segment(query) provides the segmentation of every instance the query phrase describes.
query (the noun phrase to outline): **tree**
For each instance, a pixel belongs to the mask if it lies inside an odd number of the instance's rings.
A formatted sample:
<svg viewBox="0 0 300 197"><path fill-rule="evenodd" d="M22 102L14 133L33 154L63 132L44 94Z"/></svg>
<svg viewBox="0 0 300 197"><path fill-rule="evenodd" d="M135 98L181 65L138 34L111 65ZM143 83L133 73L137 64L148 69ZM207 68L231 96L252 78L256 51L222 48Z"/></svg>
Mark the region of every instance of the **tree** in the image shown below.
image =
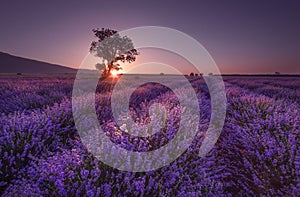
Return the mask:
<svg viewBox="0 0 300 197"><path fill-rule="evenodd" d="M96 69L102 71L102 77L106 78L106 77L110 76L112 71L115 70L117 71L123 68L117 63L120 61L124 63L126 62L130 63L135 61L136 57L139 53L134 47L132 40L126 36L120 36L116 30L101 28L101 30L97 28L92 30L97 40L92 42L90 48L90 53L97 57L101 58L102 62L95 65Z"/></svg>
<svg viewBox="0 0 300 197"><path fill-rule="evenodd" d="M194 76L194 73L192 72L191 71L190 76Z"/></svg>

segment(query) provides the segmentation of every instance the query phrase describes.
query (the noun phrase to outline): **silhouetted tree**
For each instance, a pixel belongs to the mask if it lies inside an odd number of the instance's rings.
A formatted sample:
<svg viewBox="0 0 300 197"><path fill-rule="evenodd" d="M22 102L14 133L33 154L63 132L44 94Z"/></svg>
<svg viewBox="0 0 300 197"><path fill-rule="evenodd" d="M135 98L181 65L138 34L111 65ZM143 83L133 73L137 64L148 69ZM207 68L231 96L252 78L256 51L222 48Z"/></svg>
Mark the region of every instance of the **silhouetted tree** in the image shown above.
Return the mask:
<svg viewBox="0 0 300 197"><path fill-rule="evenodd" d="M192 72L191 71L190 76L194 76L194 73Z"/></svg>
<svg viewBox="0 0 300 197"><path fill-rule="evenodd" d="M120 36L118 32L115 30L102 28L100 29L97 28L92 30L97 40L92 42L90 48L90 53L97 57L101 58L102 62L95 65L96 69L102 71L102 77L107 77L111 75L111 71L116 70L118 71L123 68L118 64L118 61L131 63L136 60L136 57L139 53L134 47L132 40L126 36Z"/></svg>

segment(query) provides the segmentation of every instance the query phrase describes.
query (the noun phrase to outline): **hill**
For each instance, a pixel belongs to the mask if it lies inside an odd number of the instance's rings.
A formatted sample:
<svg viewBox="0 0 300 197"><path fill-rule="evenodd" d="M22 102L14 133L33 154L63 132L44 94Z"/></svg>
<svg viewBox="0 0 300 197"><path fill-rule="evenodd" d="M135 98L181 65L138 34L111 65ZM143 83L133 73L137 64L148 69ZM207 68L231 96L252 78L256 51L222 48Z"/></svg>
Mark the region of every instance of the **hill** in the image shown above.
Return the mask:
<svg viewBox="0 0 300 197"><path fill-rule="evenodd" d="M77 70L63 66L49 63L35 60L16 56L6 53L0 52L0 73L28 73L32 74L45 73L76 73Z"/></svg>

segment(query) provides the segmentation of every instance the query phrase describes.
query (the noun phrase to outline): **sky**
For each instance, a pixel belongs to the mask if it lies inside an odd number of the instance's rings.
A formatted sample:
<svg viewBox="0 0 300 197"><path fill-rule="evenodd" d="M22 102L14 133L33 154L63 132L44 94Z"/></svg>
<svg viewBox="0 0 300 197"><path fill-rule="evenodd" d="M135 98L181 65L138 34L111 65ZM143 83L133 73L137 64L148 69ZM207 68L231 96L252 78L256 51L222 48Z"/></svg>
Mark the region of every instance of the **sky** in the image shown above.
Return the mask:
<svg viewBox="0 0 300 197"><path fill-rule="evenodd" d="M4 0L0 4L0 51L16 55L72 67L77 69L87 55L90 44L94 39L92 29L106 27L121 31L131 28L142 26L160 26L172 28L183 32L194 38L203 45L213 58L222 73L272 73L276 72L287 73L300 73L300 1L295 1L172 1L168 0L162 1L57 1L48 1L28 0L24 1ZM144 49L144 53L137 57L139 63L151 60L159 61L166 58L169 64L173 65L187 73L192 70L183 58L173 56L166 52L159 52ZM151 72L150 68L143 72ZM156 68L154 72L158 72Z"/></svg>

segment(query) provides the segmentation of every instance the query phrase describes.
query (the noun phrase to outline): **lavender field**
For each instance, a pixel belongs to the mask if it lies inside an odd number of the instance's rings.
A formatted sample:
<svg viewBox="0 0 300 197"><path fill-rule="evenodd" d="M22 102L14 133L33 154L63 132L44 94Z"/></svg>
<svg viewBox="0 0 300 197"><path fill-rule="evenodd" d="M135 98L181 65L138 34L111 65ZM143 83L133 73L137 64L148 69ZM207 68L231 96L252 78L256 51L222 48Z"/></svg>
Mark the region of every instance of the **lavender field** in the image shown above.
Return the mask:
<svg viewBox="0 0 300 197"><path fill-rule="evenodd" d="M187 77L199 99L200 121L197 134L189 148L176 160L160 169L146 172L126 172L115 169L101 162L89 152L82 142L74 122L72 111L72 94L74 77L70 76L32 77L28 76L10 77L1 76L0 81L0 194L4 196L160 196L300 196L300 78L276 76L263 77L253 76L224 76L227 99L227 111L223 130L213 149L203 157L199 157L198 152L205 135L211 115L210 94L204 80L199 77ZM130 98L131 118L141 122L149 121L149 104L155 102L160 103L166 107L167 122L160 132L148 137L138 137L129 135L123 125L117 125L113 117L110 104L110 96L115 84L111 80L99 81L95 98L95 108L100 125L112 142L127 150L144 152L154 150L168 143L177 131L181 109L178 101L170 89L156 83L149 83L138 88ZM163 160L168 155L158 156L157 160ZM83 117L81 121L90 121Z"/></svg>

